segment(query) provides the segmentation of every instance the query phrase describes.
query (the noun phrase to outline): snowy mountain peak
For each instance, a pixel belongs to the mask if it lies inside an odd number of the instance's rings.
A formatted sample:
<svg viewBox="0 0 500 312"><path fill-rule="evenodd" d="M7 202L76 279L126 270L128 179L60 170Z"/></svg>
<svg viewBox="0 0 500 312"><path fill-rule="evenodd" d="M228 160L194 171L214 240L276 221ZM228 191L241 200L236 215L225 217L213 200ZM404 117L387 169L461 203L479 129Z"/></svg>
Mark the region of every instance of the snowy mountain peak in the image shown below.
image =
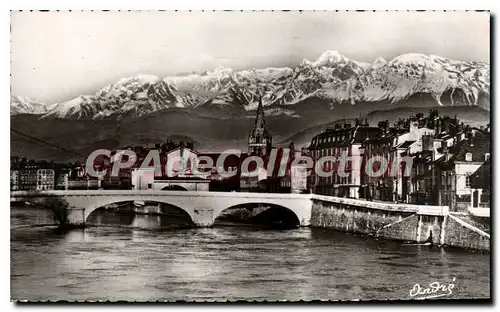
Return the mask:
<svg viewBox="0 0 500 312"><path fill-rule="evenodd" d="M223 108L233 107L248 110L255 109L261 95L264 106L292 105L308 98L319 97L328 100L331 104L338 103L382 102L395 103L402 101L416 94L426 94L431 96L437 105L478 105L481 97L486 100L485 108L489 109L490 79L490 69L488 63L457 61L438 56L413 53L399 55L388 62L380 56L371 64L351 60L338 52L329 50L321 54L314 62L304 59L295 67L234 70L230 68L220 67L202 74L193 74L161 78L153 75L142 75L121 79L104 87L93 95L80 96L65 102L58 103L48 107L41 103L14 96L11 101L11 114L25 113L40 114L62 118L100 118L125 115L134 117L149 114L167 108L196 108L201 106Z"/></svg>
<svg viewBox="0 0 500 312"><path fill-rule="evenodd" d="M11 102L10 111L11 115L24 114L43 114L47 112L47 105L43 103L36 101L26 97L16 96L11 96Z"/></svg>
<svg viewBox="0 0 500 312"><path fill-rule="evenodd" d="M329 66L334 65L338 63L345 63L349 62L349 59L341 54L337 51L326 51L321 54L321 55L317 60L312 63L313 65L318 66Z"/></svg>
<svg viewBox="0 0 500 312"><path fill-rule="evenodd" d="M115 85L123 85L132 83L139 84L153 84L159 81L160 79L159 77L152 75L138 75L132 77L120 79Z"/></svg>
<svg viewBox="0 0 500 312"><path fill-rule="evenodd" d="M382 57L378 57L371 66L373 68L379 68L383 66L387 65L387 61Z"/></svg>

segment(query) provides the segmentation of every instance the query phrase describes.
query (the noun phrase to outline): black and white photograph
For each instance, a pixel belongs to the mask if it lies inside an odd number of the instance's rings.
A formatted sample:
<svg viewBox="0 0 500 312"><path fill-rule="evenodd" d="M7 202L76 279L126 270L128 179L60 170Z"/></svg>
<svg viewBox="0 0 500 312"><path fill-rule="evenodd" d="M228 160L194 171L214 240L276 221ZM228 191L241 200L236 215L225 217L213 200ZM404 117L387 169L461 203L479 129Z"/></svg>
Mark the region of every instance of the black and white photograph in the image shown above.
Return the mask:
<svg viewBox="0 0 500 312"><path fill-rule="evenodd" d="M11 10L10 19L10 301L14 302L332 302L455 302L463 300L492 303L491 245L492 149L490 42L493 15L488 11L194 11Z"/></svg>

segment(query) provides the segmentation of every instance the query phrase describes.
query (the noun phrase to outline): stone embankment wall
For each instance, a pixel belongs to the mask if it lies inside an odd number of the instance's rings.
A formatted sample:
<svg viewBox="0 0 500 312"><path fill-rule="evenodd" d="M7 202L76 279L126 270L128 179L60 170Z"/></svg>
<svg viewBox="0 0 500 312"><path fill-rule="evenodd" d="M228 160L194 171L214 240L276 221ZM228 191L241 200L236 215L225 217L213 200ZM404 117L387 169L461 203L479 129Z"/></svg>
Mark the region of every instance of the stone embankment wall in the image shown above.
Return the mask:
<svg viewBox="0 0 500 312"><path fill-rule="evenodd" d="M311 227L317 227L330 228L341 231L368 235L388 239L416 243L431 242L435 245L441 245L480 250L490 250L490 237L486 232L466 222L449 215L448 207L442 206L430 206L395 204L325 196L312 195Z"/></svg>

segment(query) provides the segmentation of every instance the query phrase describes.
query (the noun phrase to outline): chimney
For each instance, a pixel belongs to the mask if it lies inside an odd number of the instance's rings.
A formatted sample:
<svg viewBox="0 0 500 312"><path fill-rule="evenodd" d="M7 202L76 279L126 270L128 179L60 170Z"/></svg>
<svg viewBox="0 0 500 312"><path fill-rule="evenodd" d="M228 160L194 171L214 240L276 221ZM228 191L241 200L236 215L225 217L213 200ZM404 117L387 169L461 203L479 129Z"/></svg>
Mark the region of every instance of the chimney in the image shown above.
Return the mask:
<svg viewBox="0 0 500 312"><path fill-rule="evenodd" d="M447 141L443 141L441 145L442 145L443 153L445 155L445 159L448 160L449 160L449 156L448 143Z"/></svg>
<svg viewBox="0 0 500 312"><path fill-rule="evenodd" d="M467 132L467 143L469 146L473 146L473 139L474 135L473 132L469 132L468 134Z"/></svg>
<svg viewBox="0 0 500 312"><path fill-rule="evenodd" d="M414 120L412 121L410 121L409 129L411 133L416 133L418 130L418 125L419 127L418 121Z"/></svg>
<svg viewBox="0 0 500 312"><path fill-rule="evenodd" d="M432 135L426 134L422 136L422 150L425 151L432 151L433 149Z"/></svg>
<svg viewBox="0 0 500 312"><path fill-rule="evenodd" d="M291 143L290 141L289 148L290 155L293 155L294 158L295 154L295 146L293 140Z"/></svg>
<svg viewBox="0 0 500 312"><path fill-rule="evenodd" d="M435 122L434 129L435 127L435 132L436 134L440 134L441 132L441 119L437 119Z"/></svg>

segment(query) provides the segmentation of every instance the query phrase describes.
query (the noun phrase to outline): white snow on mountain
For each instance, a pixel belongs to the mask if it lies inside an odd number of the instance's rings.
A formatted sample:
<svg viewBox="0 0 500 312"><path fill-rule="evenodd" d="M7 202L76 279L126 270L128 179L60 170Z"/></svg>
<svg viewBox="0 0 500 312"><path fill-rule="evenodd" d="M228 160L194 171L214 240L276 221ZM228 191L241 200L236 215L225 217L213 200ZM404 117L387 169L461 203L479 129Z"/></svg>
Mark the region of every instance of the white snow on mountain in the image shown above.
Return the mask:
<svg viewBox="0 0 500 312"><path fill-rule="evenodd" d="M220 67L202 74L181 75L162 78L150 75L142 75L121 79L115 83L106 86L92 95L79 96L68 101L54 104L48 107L38 102L14 97L11 104L11 114L23 113L42 114L46 117L52 116L62 118L100 118L126 115L134 117L149 114L167 108L194 108L202 106L239 107L249 110L255 109L261 97L265 106L293 105L311 97L321 97L329 100L332 104L344 102L354 104L361 102L380 101L396 103L418 93L425 93L434 97L437 106L448 102L452 105L478 105L479 96L490 96L490 69L487 63L456 61L442 57L415 53L402 54L388 61L379 56L372 64L354 61L336 51L325 51L314 61L304 60L294 68L273 68L234 70L230 68Z"/></svg>
<svg viewBox="0 0 500 312"><path fill-rule="evenodd" d="M46 104L36 101L26 97L15 96L11 96L11 100L10 113L11 115L24 114L43 114L47 112L48 108Z"/></svg>

